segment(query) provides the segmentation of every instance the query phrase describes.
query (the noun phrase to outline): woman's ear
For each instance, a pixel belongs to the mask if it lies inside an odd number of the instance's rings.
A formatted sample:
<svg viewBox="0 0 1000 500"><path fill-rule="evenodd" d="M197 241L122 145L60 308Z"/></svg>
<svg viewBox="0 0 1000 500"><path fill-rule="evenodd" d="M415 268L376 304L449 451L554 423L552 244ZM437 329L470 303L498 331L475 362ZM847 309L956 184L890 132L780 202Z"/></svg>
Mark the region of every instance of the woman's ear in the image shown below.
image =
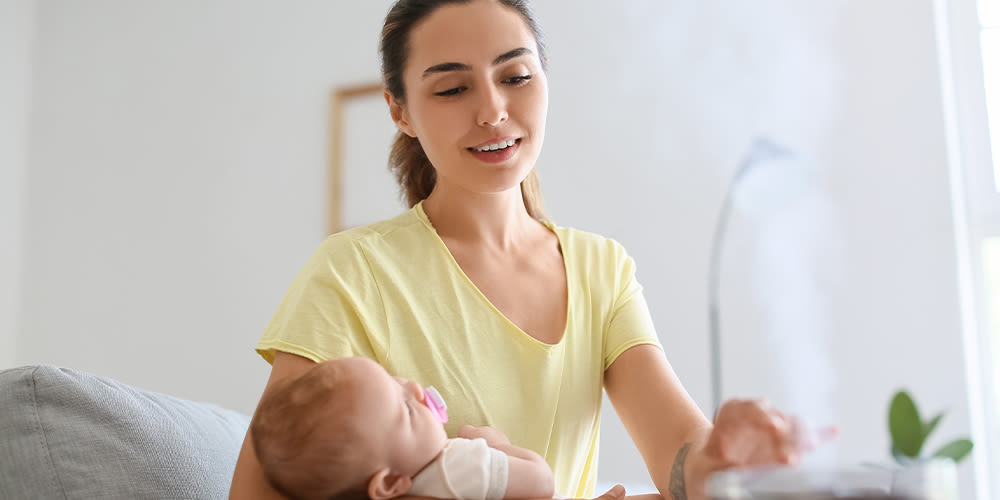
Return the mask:
<svg viewBox="0 0 1000 500"><path fill-rule="evenodd" d="M412 479L408 476L396 473L387 468L383 468L376 472L372 477L368 486L368 495L371 500L386 500L406 494L412 486Z"/></svg>
<svg viewBox="0 0 1000 500"><path fill-rule="evenodd" d="M411 137L417 137L409 121L409 115L407 109L396 100L389 90L384 90L384 97L389 107L391 117L401 132Z"/></svg>

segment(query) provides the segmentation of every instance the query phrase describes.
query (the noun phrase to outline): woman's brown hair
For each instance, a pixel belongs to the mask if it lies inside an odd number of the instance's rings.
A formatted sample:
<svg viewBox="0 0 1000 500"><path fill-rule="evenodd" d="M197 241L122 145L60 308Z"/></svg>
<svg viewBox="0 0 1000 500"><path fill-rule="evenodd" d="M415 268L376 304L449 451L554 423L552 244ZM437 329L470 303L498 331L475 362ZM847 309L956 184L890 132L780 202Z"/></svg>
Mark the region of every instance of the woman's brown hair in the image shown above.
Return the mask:
<svg viewBox="0 0 1000 500"><path fill-rule="evenodd" d="M410 33L415 25L444 5L468 3L473 0L398 0L388 12L383 27L380 48L383 78L387 90L397 102L404 103L405 95L403 72L408 54ZM436 182L436 173L418 140L401 132L397 132L389 157L389 168L393 172L408 203L411 207L429 196ZM549 220L543 207L540 185L536 171L533 167L521 184L521 190L527 212L536 220ZM544 41L538 24L526 0L495 0L501 4L516 11L522 18L534 35L543 69L547 69Z"/></svg>

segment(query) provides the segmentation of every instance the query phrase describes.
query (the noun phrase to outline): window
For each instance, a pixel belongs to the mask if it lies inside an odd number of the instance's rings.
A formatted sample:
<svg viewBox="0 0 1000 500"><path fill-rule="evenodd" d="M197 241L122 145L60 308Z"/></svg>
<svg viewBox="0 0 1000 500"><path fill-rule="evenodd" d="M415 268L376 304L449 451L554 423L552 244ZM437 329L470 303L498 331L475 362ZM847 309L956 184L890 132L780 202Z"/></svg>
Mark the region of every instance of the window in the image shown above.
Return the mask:
<svg viewBox="0 0 1000 500"><path fill-rule="evenodd" d="M1000 332L1000 237L992 237L984 240L982 250L984 266L984 276L988 298L988 316L989 328L993 342L990 357L995 360L1000 359L1000 342L997 342L996 332ZM996 401L1000 401L1000 370L996 370L994 365L994 392L993 396Z"/></svg>
<svg viewBox="0 0 1000 500"><path fill-rule="evenodd" d="M943 92L953 184L953 198L956 202L956 228L960 278L963 290L963 316L968 331L966 336L971 415L977 456L976 483L979 498L995 498L1000 491L1000 0L934 0L937 7Z"/></svg>
<svg viewBox="0 0 1000 500"><path fill-rule="evenodd" d="M996 479L1000 461L1000 425L996 424L1000 408L1000 221L994 214L981 216L980 231L981 279L985 305L987 338L984 343L986 358L986 377L990 379L984 382L984 388L988 389L986 414L991 416L986 427L990 442L986 443L991 450L993 468L988 474ZM979 0L978 15L986 117L986 132L991 155L985 155L991 165L994 193L1000 197L1000 0ZM983 201L980 205L994 205L995 200ZM991 489L1000 488L1000 485L993 484Z"/></svg>
<svg viewBox="0 0 1000 500"><path fill-rule="evenodd" d="M990 135L995 188L1000 192L1000 0L980 0L978 9L980 26L980 41L982 52L983 70L986 95L986 105Z"/></svg>
<svg viewBox="0 0 1000 500"><path fill-rule="evenodd" d="M1000 0L979 0L978 11L986 108L992 168L994 179L993 185L995 190L1000 192ZM995 407L1000 405L1000 236L989 230L991 234L983 238L981 252L989 336L990 354L993 375L992 380L993 390L992 399ZM995 221L991 221L990 228L995 228ZM1000 431L995 429L995 434Z"/></svg>
<svg viewBox="0 0 1000 500"><path fill-rule="evenodd" d="M1000 193L1000 0L979 0L978 13L982 59L987 130L991 153L990 159L994 179L993 188ZM985 230L981 242L982 274L985 297L990 349L988 358L992 363L993 407L1000 407L1000 235L997 231L997 221L991 216L988 222L982 224ZM994 435L1000 434L1000 429L993 429ZM999 435L994 442L1000 442Z"/></svg>

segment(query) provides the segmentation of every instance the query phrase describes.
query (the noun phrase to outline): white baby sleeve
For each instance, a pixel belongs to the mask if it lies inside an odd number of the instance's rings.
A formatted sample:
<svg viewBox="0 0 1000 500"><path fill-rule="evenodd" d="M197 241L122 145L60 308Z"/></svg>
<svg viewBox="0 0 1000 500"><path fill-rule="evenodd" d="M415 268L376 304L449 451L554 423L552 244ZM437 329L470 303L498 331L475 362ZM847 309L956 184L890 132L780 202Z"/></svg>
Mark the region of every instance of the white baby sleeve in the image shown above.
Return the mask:
<svg viewBox="0 0 1000 500"><path fill-rule="evenodd" d="M502 500L506 492L508 477L508 458L506 454L498 450L490 448L482 438L470 439L455 438L449 441L440 455L414 478L412 487L409 493L414 495L463 500Z"/></svg>

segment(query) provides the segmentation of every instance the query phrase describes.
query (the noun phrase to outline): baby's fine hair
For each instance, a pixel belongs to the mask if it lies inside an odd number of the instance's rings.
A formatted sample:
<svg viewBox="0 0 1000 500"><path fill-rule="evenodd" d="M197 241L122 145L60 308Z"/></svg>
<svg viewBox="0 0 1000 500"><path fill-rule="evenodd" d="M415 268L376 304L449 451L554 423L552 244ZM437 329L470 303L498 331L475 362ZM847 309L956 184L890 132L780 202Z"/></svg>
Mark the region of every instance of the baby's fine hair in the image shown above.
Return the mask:
<svg viewBox="0 0 1000 500"><path fill-rule="evenodd" d="M269 483L280 492L293 499L352 500L367 500L367 478L363 469L359 429L352 428L346 419L337 418L348 410L349 398L344 397L349 391L350 381L341 376L337 363L325 362L312 367L302 375L279 383L265 392L251 421L250 430L256 454Z"/></svg>

